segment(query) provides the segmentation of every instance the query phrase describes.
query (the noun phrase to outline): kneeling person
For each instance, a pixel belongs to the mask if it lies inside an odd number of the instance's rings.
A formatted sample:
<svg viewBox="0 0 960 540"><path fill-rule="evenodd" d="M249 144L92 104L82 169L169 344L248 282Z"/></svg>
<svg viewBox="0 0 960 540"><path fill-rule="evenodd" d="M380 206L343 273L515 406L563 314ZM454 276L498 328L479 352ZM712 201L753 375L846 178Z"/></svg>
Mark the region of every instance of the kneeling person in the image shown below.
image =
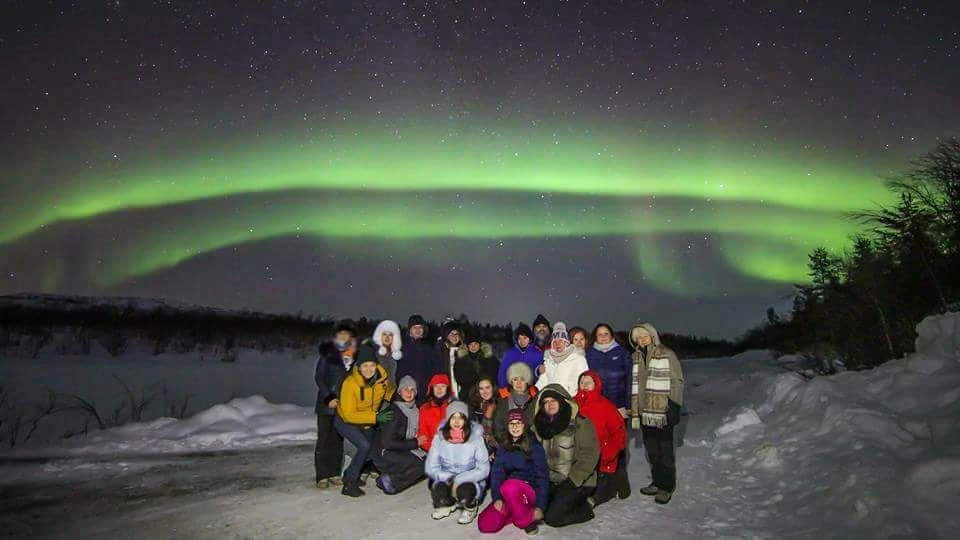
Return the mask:
<svg viewBox="0 0 960 540"><path fill-rule="evenodd" d="M579 407L560 384L549 384L539 395L535 406L534 429L541 440L547 455L551 485L549 502L544 513L544 522L552 527L559 527L588 521L595 516L588 499L597 484L597 468L600 452L595 430L590 420L579 415Z"/></svg>
<svg viewBox="0 0 960 540"><path fill-rule="evenodd" d="M432 515L433 519L442 519L453 513L458 508L463 508L458 523L465 524L472 522L476 516L490 469L489 457L484 440L482 427L470 421L468 407L464 402L454 401L447 406L445 424L437 431L426 459L425 470L430 482L430 489L433 501L434 511Z"/></svg>
<svg viewBox="0 0 960 540"><path fill-rule="evenodd" d="M404 376L399 382L394 401L389 404L386 410L392 411L392 419L379 427L379 435L375 441L372 461L380 472L380 476L377 480L377 486L388 495L401 492L424 478L424 461L427 453L419 448L417 433L419 410L416 403L417 383L411 376Z"/></svg>

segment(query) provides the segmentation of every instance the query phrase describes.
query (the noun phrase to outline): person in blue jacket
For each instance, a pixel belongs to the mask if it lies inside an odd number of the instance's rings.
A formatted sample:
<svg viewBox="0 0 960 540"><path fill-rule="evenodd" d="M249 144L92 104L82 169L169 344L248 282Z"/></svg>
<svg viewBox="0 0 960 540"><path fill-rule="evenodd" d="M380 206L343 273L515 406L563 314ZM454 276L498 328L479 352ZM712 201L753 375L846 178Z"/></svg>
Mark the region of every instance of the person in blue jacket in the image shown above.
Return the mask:
<svg viewBox="0 0 960 540"><path fill-rule="evenodd" d="M594 329L592 335L592 345L587 347L586 356L589 369L597 373L603 382L602 395L612 402L618 409L622 417L627 418L630 405L633 366L631 354L615 340L615 334L611 326L605 323L599 323Z"/></svg>
<svg viewBox="0 0 960 540"><path fill-rule="evenodd" d="M543 517L543 508L548 503L550 476L547 457L543 446L530 432L527 418L522 409L513 409L507 416L508 433L498 447L490 475L492 503L479 515L478 526L480 531L486 533L500 532L510 522L530 534L535 534Z"/></svg>
<svg viewBox="0 0 960 540"><path fill-rule="evenodd" d="M497 383L500 388L506 388L510 383L507 379L507 369L516 362L523 362L529 366L533 375L532 385L536 383L537 377L537 369L543 362L543 351L537 348L533 341L533 333L527 324L520 323L515 332L514 346L507 350L504 354L499 367L497 378Z"/></svg>

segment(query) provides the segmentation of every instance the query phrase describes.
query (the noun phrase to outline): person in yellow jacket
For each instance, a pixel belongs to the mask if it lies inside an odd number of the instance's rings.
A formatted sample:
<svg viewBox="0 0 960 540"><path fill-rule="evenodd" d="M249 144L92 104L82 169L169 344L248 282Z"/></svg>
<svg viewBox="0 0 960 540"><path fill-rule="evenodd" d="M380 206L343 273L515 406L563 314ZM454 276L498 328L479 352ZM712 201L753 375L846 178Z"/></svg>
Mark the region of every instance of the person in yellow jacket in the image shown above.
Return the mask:
<svg viewBox="0 0 960 540"><path fill-rule="evenodd" d="M381 409L382 405L388 404L395 390L388 378L386 369L377 362L375 355L363 355L344 380L341 387L334 426L337 431L357 448L357 452L344 472L342 494L351 497L358 497L365 494L359 487L361 472L368 461L375 432L374 426L391 421L393 413L388 408Z"/></svg>

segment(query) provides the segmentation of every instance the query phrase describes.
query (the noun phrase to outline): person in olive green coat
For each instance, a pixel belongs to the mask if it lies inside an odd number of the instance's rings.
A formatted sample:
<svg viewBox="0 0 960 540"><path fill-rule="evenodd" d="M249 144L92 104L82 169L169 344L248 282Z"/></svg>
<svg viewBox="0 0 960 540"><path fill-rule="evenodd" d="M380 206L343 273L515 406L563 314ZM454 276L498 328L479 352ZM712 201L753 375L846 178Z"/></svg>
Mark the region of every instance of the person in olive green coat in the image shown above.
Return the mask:
<svg viewBox="0 0 960 540"><path fill-rule="evenodd" d="M600 455L600 448L594 427L590 420L579 415L579 407L566 390L560 384L549 384L538 394L534 410L534 431L541 440L547 455L551 485L549 502L544 512L544 522L552 527L559 527L589 521L595 516L588 499L597 484L597 467Z"/></svg>

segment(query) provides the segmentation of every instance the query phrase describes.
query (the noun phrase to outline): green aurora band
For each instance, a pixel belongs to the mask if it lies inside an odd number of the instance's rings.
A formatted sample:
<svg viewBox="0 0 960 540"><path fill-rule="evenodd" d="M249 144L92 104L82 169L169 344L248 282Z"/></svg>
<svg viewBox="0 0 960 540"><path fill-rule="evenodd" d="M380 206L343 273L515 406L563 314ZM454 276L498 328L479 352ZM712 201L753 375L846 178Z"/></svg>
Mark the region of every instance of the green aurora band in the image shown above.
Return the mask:
<svg viewBox="0 0 960 540"><path fill-rule="evenodd" d="M144 160L110 177L88 176L33 193L31 204L0 203L0 242L14 243L62 221L82 224L130 211L150 212L150 225L138 231L125 231L121 247L105 247L104 264L95 273L98 286L109 287L223 247L287 236L408 239L427 238L493 239L598 236L629 236L637 238L637 269L659 288L678 294L709 294L713 287L690 278L670 258L656 259L644 255L659 243L648 239L665 234L716 234L726 262L744 275L769 281L805 282L806 254L816 245L842 249L857 227L844 217L846 212L888 202L890 195L874 172L837 163L806 151L793 156L754 145L684 139L682 144L624 130L569 132L540 127L459 132L442 129L355 130L269 137L270 142L196 148L194 157ZM174 207L189 209L173 223L164 223L163 210ZM244 204L229 210L224 201L264 197L265 204ZM540 214L528 210L544 196L552 199ZM58 276L46 275L44 283L58 283ZM592 205L605 211L584 211Z"/></svg>

